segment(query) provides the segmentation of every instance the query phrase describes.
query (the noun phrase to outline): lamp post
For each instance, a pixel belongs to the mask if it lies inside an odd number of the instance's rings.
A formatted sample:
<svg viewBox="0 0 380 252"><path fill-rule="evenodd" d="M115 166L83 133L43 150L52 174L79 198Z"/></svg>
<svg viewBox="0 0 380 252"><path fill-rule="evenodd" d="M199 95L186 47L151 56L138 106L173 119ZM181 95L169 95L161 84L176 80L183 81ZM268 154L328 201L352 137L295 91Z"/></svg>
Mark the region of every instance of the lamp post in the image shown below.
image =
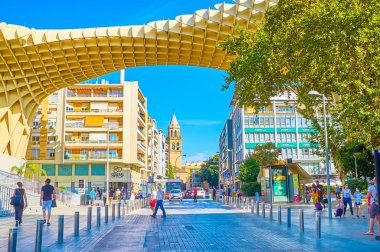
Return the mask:
<svg viewBox="0 0 380 252"><path fill-rule="evenodd" d="M233 150L231 149L227 149L226 151L227 153L231 153L231 159L229 156L229 162L230 160L232 161L228 163L231 163L231 165L230 169L232 173L232 178L233 186L232 190L234 189L235 185L235 170L233 166L232 158L233 154Z"/></svg>
<svg viewBox="0 0 380 252"><path fill-rule="evenodd" d="M329 219L332 219L332 211L331 196L330 177L330 165L329 154L328 143L327 128L326 109L326 98L324 94L321 94L316 91L310 91L307 95L314 97L322 97L323 110L324 124L325 145L326 172L327 180L328 202L328 211Z"/></svg>
<svg viewBox="0 0 380 252"><path fill-rule="evenodd" d="M175 160L175 169L177 169L177 164L176 166L178 158L182 157L186 157L187 156L185 153L184 155L178 156Z"/></svg>

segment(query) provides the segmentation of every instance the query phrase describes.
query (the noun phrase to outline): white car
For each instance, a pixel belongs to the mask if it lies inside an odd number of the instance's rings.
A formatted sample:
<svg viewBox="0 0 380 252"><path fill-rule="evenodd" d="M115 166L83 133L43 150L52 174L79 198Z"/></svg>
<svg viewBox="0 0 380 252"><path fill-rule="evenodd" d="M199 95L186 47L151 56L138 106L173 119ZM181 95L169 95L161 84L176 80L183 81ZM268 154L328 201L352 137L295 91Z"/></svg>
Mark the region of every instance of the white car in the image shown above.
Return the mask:
<svg viewBox="0 0 380 252"><path fill-rule="evenodd" d="M176 199L177 199L181 201L182 201L183 197L183 195L181 191L182 190L176 189L174 189L170 191L169 196L169 201Z"/></svg>
<svg viewBox="0 0 380 252"><path fill-rule="evenodd" d="M204 189L200 187L197 187L197 198L201 198L205 199L206 197L206 193Z"/></svg>

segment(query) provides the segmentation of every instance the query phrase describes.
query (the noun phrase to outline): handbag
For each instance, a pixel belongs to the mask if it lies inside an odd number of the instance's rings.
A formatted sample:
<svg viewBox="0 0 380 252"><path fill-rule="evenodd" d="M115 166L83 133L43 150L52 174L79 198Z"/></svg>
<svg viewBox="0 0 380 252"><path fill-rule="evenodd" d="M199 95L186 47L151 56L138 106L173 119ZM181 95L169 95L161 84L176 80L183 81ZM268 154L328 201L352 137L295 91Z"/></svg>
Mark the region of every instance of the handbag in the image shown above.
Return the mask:
<svg viewBox="0 0 380 252"><path fill-rule="evenodd" d="M16 189L16 192L18 192L18 194L16 193L11 197L11 201L10 204L14 206L18 206L22 204L22 195L20 194L19 193L18 189Z"/></svg>
<svg viewBox="0 0 380 252"><path fill-rule="evenodd" d="M56 208L57 206L56 200L54 198L52 201L52 208Z"/></svg>

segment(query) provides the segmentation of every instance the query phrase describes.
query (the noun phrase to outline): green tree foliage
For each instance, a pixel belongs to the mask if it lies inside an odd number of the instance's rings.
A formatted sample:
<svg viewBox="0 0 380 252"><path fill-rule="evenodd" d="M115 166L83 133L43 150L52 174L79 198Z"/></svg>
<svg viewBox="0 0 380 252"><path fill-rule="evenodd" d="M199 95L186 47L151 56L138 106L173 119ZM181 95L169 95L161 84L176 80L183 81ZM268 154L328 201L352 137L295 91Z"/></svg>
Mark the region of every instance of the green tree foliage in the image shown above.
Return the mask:
<svg viewBox="0 0 380 252"><path fill-rule="evenodd" d="M168 179L174 179L174 171L173 167L169 161L168 166L168 168L166 172L166 175Z"/></svg>
<svg viewBox="0 0 380 252"><path fill-rule="evenodd" d="M254 154L251 155L253 159L255 159L259 165L260 167L265 166L270 164L274 164L278 162L279 150L273 143L269 142L263 145L260 145L254 148Z"/></svg>
<svg viewBox="0 0 380 252"><path fill-rule="evenodd" d="M235 84L235 90L239 103L258 107L268 104L271 97L290 90L295 92L298 97L297 109L303 116L311 121L312 125L317 131L319 145L324 146L323 126L321 116L317 117L315 111L322 115L321 100L307 95L310 90L315 90L325 95L328 100L327 107L327 113L331 115L328 126L329 146L336 167L341 174L345 172L340 161L339 148L348 140L363 143L368 149L380 146L380 59L380 48L377 44L380 40L380 2L376 0L352 0L348 1L336 0L312 0L308 1L300 0L280 0L277 6L267 12L265 22L257 25L258 29L256 33L240 30L240 37L231 37L222 46L229 54L237 56L227 71L226 88L231 84Z"/></svg>
<svg viewBox="0 0 380 252"><path fill-rule="evenodd" d="M257 191L260 195L261 189L261 184L257 182L251 182L249 183L244 184L241 188L243 192L244 196L254 196Z"/></svg>
<svg viewBox="0 0 380 252"><path fill-rule="evenodd" d="M357 187L358 188L359 188L364 195L367 192L368 188L368 182L362 179L353 179L348 181L347 182L348 186L351 191L351 192L353 195Z"/></svg>
<svg viewBox="0 0 380 252"><path fill-rule="evenodd" d="M11 172L16 173L19 177L23 176L28 179L32 179L34 180L36 174L41 173L42 173L43 176L47 176L46 171L43 169L37 164L29 163L30 162L25 162L24 164L18 167L19 166L14 166L11 168Z"/></svg>
<svg viewBox="0 0 380 252"><path fill-rule="evenodd" d="M356 156L357 162L357 167L358 177L366 177L373 178L375 175L375 171L374 156L372 150L368 150L364 145L357 145L356 143L348 142L340 149L339 153L341 158L342 165L347 176L354 177L356 176L355 164L355 160L354 156Z"/></svg>
<svg viewBox="0 0 380 252"><path fill-rule="evenodd" d="M198 173L200 177L202 182L205 181L209 183L210 187L216 186L215 187L219 186L218 185L219 167L218 163L219 161L219 155L217 154L209 158L202 166Z"/></svg>
<svg viewBox="0 0 380 252"><path fill-rule="evenodd" d="M255 182L257 181L257 177L259 173L260 169L260 167L258 163L253 157L248 157L250 158L245 159L241 166L240 165L239 177L240 181L247 183L250 182Z"/></svg>

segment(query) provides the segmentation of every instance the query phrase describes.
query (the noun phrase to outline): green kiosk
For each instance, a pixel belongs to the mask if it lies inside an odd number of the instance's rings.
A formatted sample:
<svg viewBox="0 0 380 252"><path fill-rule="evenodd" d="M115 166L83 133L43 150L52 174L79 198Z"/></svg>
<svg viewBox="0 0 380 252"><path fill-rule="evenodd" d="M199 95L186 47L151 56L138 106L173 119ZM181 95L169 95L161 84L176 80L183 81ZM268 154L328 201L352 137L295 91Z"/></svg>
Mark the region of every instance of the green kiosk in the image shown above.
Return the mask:
<svg viewBox="0 0 380 252"><path fill-rule="evenodd" d="M302 194L300 187L301 183L308 183L312 181L312 177L297 163L287 163L289 164L273 165L267 166L261 169L259 176L261 180L261 195L265 202L271 203L284 202L294 202L298 203L301 199L300 195Z"/></svg>

